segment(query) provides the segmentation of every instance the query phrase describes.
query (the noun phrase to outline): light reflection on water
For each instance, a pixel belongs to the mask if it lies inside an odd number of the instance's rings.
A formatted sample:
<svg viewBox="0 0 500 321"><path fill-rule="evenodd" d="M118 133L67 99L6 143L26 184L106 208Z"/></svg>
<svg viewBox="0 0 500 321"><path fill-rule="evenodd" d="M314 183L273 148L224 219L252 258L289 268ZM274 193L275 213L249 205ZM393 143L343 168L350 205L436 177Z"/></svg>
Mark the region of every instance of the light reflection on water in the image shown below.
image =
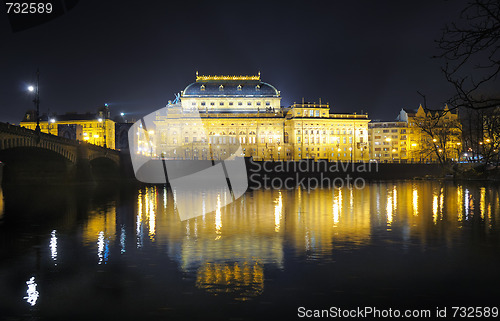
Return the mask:
<svg viewBox="0 0 500 321"><path fill-rule="evenodd" d="M196 273L196 286L215 292L229 292L231 288L241 288L242 284L250 285L249 279L264 280L262 265L271 265L283 269L284 255L285 240L298 257L303 256L307 260L330 260L333 250L353 250L370 245L381 228L393 233L390 238L403 248L408 241L426 244L434 226L446 226L447 238L459 237L465 213L466 222L474 217L487 223L487 233L498 219L498 190L487 191L483 186L474 194L466 187L427 182L377 183L366 189L320 189L311 191L297 190L259 190L249 192L235 202L221 208L221 198L228 195L217 194L217 211L185 221L180 221L171 195L164 186L150 186L142 188L137 192L135 235L128 235L123 227L116 233L116 206L110 206L104 211L91 213L83 231L83 245L97 244L98 264L114 259L108 250L115 239L119 240L122 254L126 251L127 238L136 238L136 248L144 247L160 249L166 247L168 255L177 262L181 271ZM263 285L259 285L254 293L261 293ZM452 241L446 246L454 246Z"/></svg>
<svg viewBox="0 0 500 321"><path fill-rule="evenodd" d="M83 264L86 270L101 268L112 263L133 266L145 263L154 266L164 259L174 262L178 271L187 277L187 286L212 296L225 295L240 301L256 299L264 295L268 286L269 271L287 272L305 264L321 265L336 263L341 253L353 254L364 253L363 249L401 253L417 247L421 253L437 246L446 249L465 246L473 235L468 231L480 229L486 243L489 236L498 236L497 224L500 218L499 188L426 181L372 183L362 190L337 189L299 190L262 190L250 191L234 202L224 207L220 205L227 195L218 193L216 211L184 221L179 219L174 200L176 196L163 186L145 186L123 199L113 197L98 206L91 206L79 221L60 226L50 226L47 232L37 231L47 239L39 242L44 244L35 270L27 271L23 282L42 269L44 259L50 260L53 267L63 269L72 264L71 252L75 251L78 264ZM488 246L499 248L498 237L493 237ZM1 271L8 271L11 267L0 265ZM290 279L291 285L301 283L296 279ZM92 257L92 263L85 260L85 255ZM32 296L29 303L36 302L36 298Z"/></svg>

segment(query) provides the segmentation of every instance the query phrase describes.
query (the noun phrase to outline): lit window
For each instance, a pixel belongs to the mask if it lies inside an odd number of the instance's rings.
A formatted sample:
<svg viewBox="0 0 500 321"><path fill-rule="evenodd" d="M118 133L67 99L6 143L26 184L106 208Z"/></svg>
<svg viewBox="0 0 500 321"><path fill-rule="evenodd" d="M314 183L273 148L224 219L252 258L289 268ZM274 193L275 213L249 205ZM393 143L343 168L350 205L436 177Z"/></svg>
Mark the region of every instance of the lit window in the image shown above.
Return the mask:
<svg viewBox="0 0 500 321"><path fill-rule="evenodd" d="M240 85L238 85L237 88L238 91L241 91L242 90L242 86Z"/></svg>
<svg viewBox="0 0 500 321"><path fill-rule="evenodd" d="M257 91L260 90L260 86L258 85L255 87Z"/></svg>
<svg viewBox="0 0 500 321"><path fill-rule="evenodd" d="M222 85L219 86L219 91L223 91L224 90L224 86Z"/></svg>
<svg viewBox="0 0 500 321"><path fill-rule="evenodd" d="M205 90L205 86L203 85L201 85L200 88L201 91L204 91Z"/></svg>

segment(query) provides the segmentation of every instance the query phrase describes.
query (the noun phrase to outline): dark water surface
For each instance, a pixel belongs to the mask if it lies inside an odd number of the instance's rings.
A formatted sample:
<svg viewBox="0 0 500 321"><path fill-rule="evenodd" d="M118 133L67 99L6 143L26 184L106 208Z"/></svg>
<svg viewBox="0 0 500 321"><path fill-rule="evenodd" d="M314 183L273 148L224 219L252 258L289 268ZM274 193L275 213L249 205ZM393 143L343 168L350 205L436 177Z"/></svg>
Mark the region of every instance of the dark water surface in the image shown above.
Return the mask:
<svg viewBox="0 0 500 321"><path fill-rule="evenodd" d="M398 309L462 306L500 306L500 186L487 184L420 181L373 182L361 190L337 189L299 190L265 190L249 191L234 203L191 220L180 221L174 205L174 196L161 185L137 188L99 187L6 188L0 205L0 320L94 320L101 319L124 320L216 319L255 320L293 319L297 317L297 308L327 309L332 306L350 309L367 306Z"/></svg>

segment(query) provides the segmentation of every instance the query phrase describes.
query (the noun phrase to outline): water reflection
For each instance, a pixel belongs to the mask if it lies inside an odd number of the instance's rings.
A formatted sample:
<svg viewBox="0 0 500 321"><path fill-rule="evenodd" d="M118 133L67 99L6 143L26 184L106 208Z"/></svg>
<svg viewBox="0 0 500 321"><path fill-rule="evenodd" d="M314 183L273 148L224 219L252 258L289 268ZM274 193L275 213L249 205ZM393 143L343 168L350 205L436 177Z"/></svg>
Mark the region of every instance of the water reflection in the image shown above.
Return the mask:
<svg viewBox="0 0 500 321"><path fill-rule="evenodd" d="M384 182L368 184L365 189L271 190L249 191L234 202L224 207L227 195L221 192L216 197L216 210L181 222L174 200L176 195L163 186L145 186L122 200L116 198L87 208L81 220L76 223L78 227L78 248L89 254L92 267L103 270L115 262L128 262L132 267L146 262L151 265L167 260L202 292L217 295L228 295L236 299L245 300L261 296L266 288L265 280L270 270L282 271L290 266L288 258L309 263L332 263L339 254L350 255L362 250L388 247L400 249L416 248L425 251L440 242L448 249L460 246L465 238L477 234L469 233L471 228L477 228L486 236L495 233L500 216L499 188L442 182L415 181L411 182ZM42 255L55 271L70 262L63 255L70 252L68 230L75 228L69 225L51 226L44 233ZM38 300L37 282L30 275L37 275L38 282L44 278L36 270L24 275L17 284L23 285L29 277L27 295L24 299L34 306ZM205 203L207 195L200 195L199 204ZM47 292L43 282L44 297Z"/></svg>
<svg viewBox="0 0 500 321"><path fill-rule="evenodd" d="M51 233L50 244L49 244L51 255L51 257L53 261L57 261L57 241L56 230L53 230Z"/></svg>
<svg viewBox="0 0 500 321"><path fill-rule="evenodd" d="M83 244L86 246L90 246L96 248L97 252L97 264L105 264L108 262L110 253L110 247L113 243L115 239L116 233L117 216L116 215L116 204L108 204L108 206L96 210L90 211L88 220L83 226Z"/></svg>
<svg viewBox="0 0 500 321"><path fill-rule="evenodd" d="M169 200L174 197L163 187L146 187L140 190L137 197L136 234L138 248L144 246L144 235L148 236L148 245L166 246L169 257L177 262L181 270L196 274L196 285L212 293L233 292L241 296L259 293L263 287L259 280L263 280L264 266L268 265L283 268L285 242L291 244L296 254L310 260L328 259L335 250L351 250L370 245L379 228L393 233L396 241L403 243L420 239L422 244L426 244L434 226L446 220L448 236L460 233L463 211L466 222L473 215L478 215L483 220L488 220L490 230L498 217L498 190L489 192L484 188L479 189L477 195L473 195L468 188L435 182L398 182L373 184L362 190L337 189L329 190L325 189L309 191L297 190L260 190L247 192L243 197L225 207L221 206L223 194L218 194L216 211L184 221L180 220L175 208ZM113 230L102 217L91 219L103 225L94 231ZM125 234L123 230L119 235L123 254ZM473 208L476 201L480 204L478 213Z"/></svg>
<svg viewBox="0 0 500 321"><path fill-rule="evenodd" d="M26 295L23 299L27 300L27 302L32 306L36 305L36 302L39 296L39 292L37 290L37 284L35 281L35 277L31 277L27 282L26 280L27 288L26 292L27 296Z"/></svg>
<svg viewBox="0 0 500 321"><path fill-rule="evenodd" d="M214 264L209 262L204 264L197 270L196 286L209 292L214 294L231 293L238 299L244 300L262 294L264 287L264 270L262 265L256 262L252 265L247 262L241 263L237 262L233 263L218 263Z"/></svg>

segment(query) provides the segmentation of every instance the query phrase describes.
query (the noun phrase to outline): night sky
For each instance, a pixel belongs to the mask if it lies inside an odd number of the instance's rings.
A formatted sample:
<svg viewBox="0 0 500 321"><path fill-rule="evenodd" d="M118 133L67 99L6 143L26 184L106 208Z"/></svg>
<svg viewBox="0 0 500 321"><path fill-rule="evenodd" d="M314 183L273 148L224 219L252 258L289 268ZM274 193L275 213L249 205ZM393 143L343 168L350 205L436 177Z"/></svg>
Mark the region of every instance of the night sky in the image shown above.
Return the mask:
<svg viewBox="0 0 500 321"><path fill-rule="evenodd" d="M36 68L40 68L40 112L93 111L108 102L114 115L122 112L137 117L162 107L178 93L195 80L195 73L206 74L255 75L260 71L262 80L275 86L281 93L283 107L302 100L329 102L332 112L368 112L370 119L393 120L402 107L415 108L424 101L417 91L425 93L429 107L440 108L453 92L440 71L441 60L430 58L438 53L435 42L446 22L454 21L463 5L462 1L282 1L227 1L183 1L175 4L170 1L81 1L64 15L37 27L14 33L5 13L0 14L0 121L19 123L26 110L33 108L32 97L25 87L35 82Z"/></svg>

